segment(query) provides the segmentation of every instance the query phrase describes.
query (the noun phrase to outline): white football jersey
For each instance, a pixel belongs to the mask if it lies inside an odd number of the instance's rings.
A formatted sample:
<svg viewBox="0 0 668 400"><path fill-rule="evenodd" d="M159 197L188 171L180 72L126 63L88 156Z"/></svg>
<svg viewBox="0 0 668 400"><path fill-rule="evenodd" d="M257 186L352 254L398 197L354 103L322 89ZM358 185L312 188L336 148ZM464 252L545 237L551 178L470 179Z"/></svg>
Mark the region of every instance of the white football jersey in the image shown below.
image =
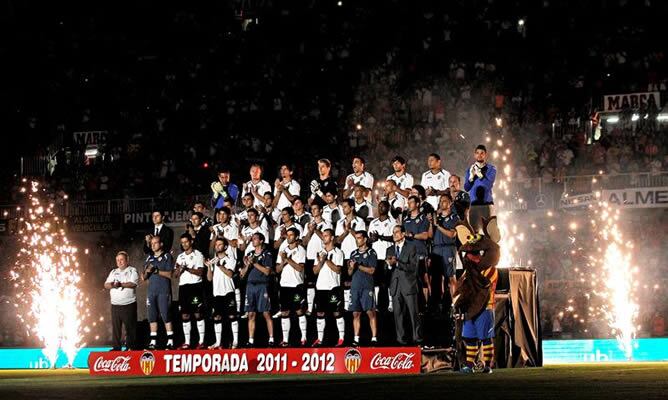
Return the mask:
<svg viewBox="0 0 668 400"><path fill-rule="evenodd" d="M213 226L213 231L210 235L210 240L214 240L218 236L222 236L226 239L231 243L231 241L239 239L239 231L238 226L234 223L230 221L227 225L224 226L220 223Z"/></svg>
<svg viewBox="0 0 668 400"><path fill-rule="evenodd" d="M213 296L224 296L235 291L235 286L233 278L228 276L219 269L219 266L235 272L236 266L236 250L232 246L228 246L224 257L220 258L216 256L213 260L213 277L212 281L213 285Z"/></svg>
<svg viewBox="0 0 668 400"><path fill-rule="evenodd" d="M252 243L252 236L256 233L261 233L265 238L265 243L269 244L270 237L266 229L262 225L258 225L256 228L252 228L249 226L245 226L242 230L241 235L241 239L246 243L246 247L244 253L249 255L249 251L255 251L254 247Z"/></svg>
<svg viewBox="0 0 668 400"><path fill-rule="evenodd" d="M382 221L378 217L372 221L369 226L369 234L376 233L381 236L393 236L393 229L397 224L395 220L390 217ZM378 240L372 244L372 247L377 254L378 260L384 260L386 257L386 250L394 243L381 240Z"/></svg>
<svg viewBox="0 0 668 400"><path fill-rule="evenodd" d="M405 173L401 176L397 176L396 174L389 175L385 180L391 180L395 182L400 189L405 190L410 190L414 184L414 178L409 173Z"/></svg>
<svg viewBox="0 0 668 400"><path fill-rule="evenodd" d="M286 183L281 182L280 184L283 186L284 190L280 195L279 199L277 203L276 209L280 211L287 207L292 206L292 204L285 195L285 191L289 192L293 196L299 196L300 192L300 184L295 180L291 180L290 182ZM278 190L274 186L274 197L279 196Z"/></svg>
<svg viewBox="0 0 668 400"><path fill-rule="evenodd" d="M322 209L322 218L334 226L339 221L337 220L342 219L344 215L343 211L341 206L337 206L336 208L332 208L328 205L325 205ZM338 215L338 219L337 218L335 222L333 219L333 214L335 210L337 211Z"/></svg>
<svg viewBox="0 0 668 400"><path fill-rule="evenodd" d="M193 249L190 254L183 252L179 254L176 260L176 264L179 265L185 266L191 269L200 269L204 268L204 258L201 252L197 250ZM179 278L179 286L190 284L194 284L202 282L202 277L191 273L186 271L184 271Z"/></svg>
<svg viewBox="0 0 668 400"><path fill-rule="evenodd" d="M324 250L322 241L318 235L314 232L309 241L307 245L306 254L307 259L311 260L315 260L317 258L317 254ZM324 220L320 223L316 223L316 229L323 231L326 229L333 229L332 225L328 221ZM307 232L307 230L304 231Z"/></svg>
<svg viewBox="0 0 668 400"><path fill-rule="evenodd" d="M395 193L395 197L391 199L389 198L386 199L390 205L390 208L393 210L399 209L399 208L403 210L407 210L407 199L399 193Z"/></svg>
<svg viewBox="0 0 668 400"><path fill-rule="evenodd" d="M264 180L260 180L256 185L251 181L244 183L242 189L242 197L247 193L251 193L251 188L256 188L259 195L262 196L267 192L272 192L272 188L268 182ZM254 206L260 206L264 204L260 201L257 197L253 196L254 198Z"/></svg>
<svg viewBox="0 0 668 400"><path fill-rule="evenodd" d="M368 210L368 214L365 218L373 218L373 207L370 201L366 200L364 202L360 203L355 202L354 207L356 213L359 213L360 209L361 209L366 206Z"/></svg>
<svg viewBox="0 0 668 400"><path fill-rule="evenodd" d="M343 251L345 259L350 258L350 254L359 247L357 247L354 235L354 231L366 231L366 224L360 217L356 217L352 220L351 225L352 231L346 235L344 239L341 243L341 250ZM335 233L337 237L345 232L345 224L346 220L343 218L337 222Z"/></svg>
<svg viewBox="0 0 668 400"><path fill-rule="evenodd" d="M323 265L318 275L316 283L316 290L329 290L340 286L340 273L335 272L324 262ZM326 253L327 259L332 261L336 265L343 268L344 260L344 255L341 249L335 248Z"/></svg>
<svg viewBox="0 0 668 400"><path fill-rule="evenodd" d="M304 272L295 270L289 263L286 263L281 273L280 282L280 287L296 287L304 283ZM286 252L287 256L297 263L304 264L306 257L306 250L301 245L297 245L294 249L290 249L287 240L280 245L277 258L277 263L281 263L283 261L280 252Z"/></svg>
<svg viewBox="0 0 668 400"><path fill-rule="evenodd" d="M434 174L431 170L425 172L422 176L421 185L426 189L431 188L437 190L443 190L448 189L450 174L447 170L441 169L438 173ZM438 208L439 196L435 195L433 196L428 196L427 200L432 206L436 211Z"/></svg>
<svg viewBox="0 0 668 400"><path fill-rule="evenodd" d="M300 225L293 222L291 226L287 227L286 228L285 224L281 224L275 231L274 237L274 241L275 241L279 240L281 236L281 232L285 229L287 232L287 229L294 228L298 230L299 232L298 238L299 238L303 237L303 233L304 233L303 229Z"/></svg>
<svg viewBox="0 0 668 400"><path fill-rule="evenodd" d="M369 189L369 191L366 197L367 200L371 201L371 194L373 190L374 180L374 176L365 170L361 175L351 174L346 177L344 190L348 190L352 189L352 186L349 186L348 182L351 178L354 185L359 185ZM349 199L353 197L353 193L350 193Z"/></svg>

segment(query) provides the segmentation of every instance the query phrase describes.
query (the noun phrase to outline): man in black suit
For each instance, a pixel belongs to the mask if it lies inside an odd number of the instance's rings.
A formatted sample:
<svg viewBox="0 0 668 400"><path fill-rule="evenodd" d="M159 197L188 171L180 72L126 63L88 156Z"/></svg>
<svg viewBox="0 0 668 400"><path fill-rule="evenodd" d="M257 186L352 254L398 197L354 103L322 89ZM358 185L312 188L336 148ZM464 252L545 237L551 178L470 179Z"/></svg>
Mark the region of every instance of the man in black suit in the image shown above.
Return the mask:
<svg viewBox="0 0 668 400"><path fill-rule="evenodd" d="M415 344L421 345L423 340L421 322L418 312L418 256L415 245L405 240L406 231L403 226L399 225L393 228L393 236L394 244L387 249L386 260L388 267L391 271L390 290L393 306L397 339L400 345L408 344L404 324L405 313L409 315L412 328L412 339Z"/></svg>
<svg viewBox="0 0 668 400"><path fill-rule="evenodd" d="M186 231L191 237L193 241L193 248L201 252L205 259L209 259L210 233L208 228L203 225L204 217L202 213L198 212L193 212L190 222L186 226Z"/></svg>
<svg viewBox="0 0 668 400"><path fill-rule="evenodd" d="M156 236L160 237L165 252L167 253L171 252L174 238L174 233L172 229L164 225L164 214L160 211L154 211L152 214L152 219L154 226L152 230L145 236L144 253L149 255L153 255L150 244L151 237Z"/></svg>

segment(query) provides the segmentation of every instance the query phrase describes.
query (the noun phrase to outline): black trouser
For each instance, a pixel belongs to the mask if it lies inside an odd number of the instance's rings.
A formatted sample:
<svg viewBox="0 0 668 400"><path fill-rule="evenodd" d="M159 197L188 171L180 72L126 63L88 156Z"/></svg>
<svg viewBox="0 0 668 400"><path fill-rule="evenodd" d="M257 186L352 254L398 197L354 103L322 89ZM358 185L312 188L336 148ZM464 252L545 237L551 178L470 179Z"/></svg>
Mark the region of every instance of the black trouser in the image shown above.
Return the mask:
<svg viewBox="0 0 668 400"><path fill-rule="evenodd" d="M126 345L130 350L135 348L137 323L137 302L126 305L111 305L111 316L113 332L112 341L113 348L120 350L122 334L121 329L123 324L125 326L126 338Z"/></svg>

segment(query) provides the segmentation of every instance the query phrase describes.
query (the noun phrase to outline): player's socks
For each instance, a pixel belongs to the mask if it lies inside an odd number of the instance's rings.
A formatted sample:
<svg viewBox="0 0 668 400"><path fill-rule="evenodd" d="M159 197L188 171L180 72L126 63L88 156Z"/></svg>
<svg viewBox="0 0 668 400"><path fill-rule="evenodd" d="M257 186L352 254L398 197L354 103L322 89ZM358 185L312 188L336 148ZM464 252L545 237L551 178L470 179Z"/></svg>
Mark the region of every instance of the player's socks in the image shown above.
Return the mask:
<svg viewBox="0 0 668 400"><path fill-rule="evenodd" d="M337 327L339 335L339 339L344 339L345 331L345 322L343 317L340 317L336 319Z"/></svg>
<svg viewBox="0 0 668 400"><path fill-rule="evenodd" d="M183 323L184 343L186 344L190 344L191 329L191 325L190 321L186 321L188 322L183 322Z"/></svg>
<svg viewBox="0 0 668 400"><path fill-rule="evenodd" d="M218 347L221 345L222 335L222 321L218 320L217 319L214 323L215 341L214 347Z"/></svg>
<svg viewBox="0 0 668 400"><path fill-rule="evenodd" d="M173 331L167 331L167 346L173 346Z"/></svg>
<svg viewBox="0 0 668 400"><path fill-rule="evenodd" d="M307 335L307 320L305 315L303 315L298 317L300 332L301 330L301 340L305 342Z"/></svg>
<svg viewBox="0 0 668 400"><path fill-rule="evenodd" d="M237 346L238 344L239 329L239 325L238 321L235 320L231 322L231 327L233 339L233 345Z"/></svg>
<svg viewBox="0 0 668 400"><path fill-rule="evenodd" d="M151 345L155 346L157 341L157 332L151 332L150 335L151 340L150 341L150 345Z"/></svg>
<svg viewBox="0 0 668 400"><path fill-rule="evenodd" d="M354 342L359 343L360 339L360 337L358 336L354 336Z"/></svg>
<svg viewBox="0 0 668 400"><path fill-rule="evenodd" d="M253 337L249 337L248 341L252 346L254 343L254 339Z"/></svg>
<svg viewBox="0 0 668 400"><path fill-rule="evenodd" d="M288 342L289 340L289 335L291 324L290 318L289 316L285 316L281 318L281 323L283 338L283 342Z"/></svg>
<svg viewBox="0 0 668 400"><path fill-rule="evenodd" d="M474 365L476 356L477 356L478 350L477 342L475 341L465 340L466 350L466 362L468 366L472 366Z"/></svg>
<svg viewBox="0 0 668 400"><path fill-rule="evenodd" d="M388 288L388 311L391 312L393 311L392 294L391 296L390 291Z"/></svg>
<svg viewBox="0 0 668 400"><path fill-rule="evenodd" d="M317 336L319 341L322 342L324 338L325 322L325 318L319 318L321 317L317 318Z"/></svg>
<svg viewBox="0 0 668 400"><path fill-rule="evenodd" d="M493 343L491 339L486 339L482 341L482 358L485 363L487 367L489 367L493 359L494 355L494 347Z"/></svg>
<svg viewBox="0 0 668 400"><path fill-rule="evenodd" d="M315 288L308 288L307 291L307 301L308 307L307 305L307 310L309 314L313 312L314 299L315 299L316 292Z"/></svg>
<svg viewBox="0 0 668 400"><path fill-rule="evenodd" d="M374 302L377 306L378 302L378 297L380 289L380 287L379 286L375 286L374 289Z"/></svg>
<svg viewBox="0 0 668 400"><path fill-rule="evenodd" d="M206 327L205 322L203 319L199 319L196 323L199 336L199 344L203 344L205 339L205 331Z"/></svg>
<svg viewBox="0 0 668 400"><path fill-rule="evenodd" d="M235 292L236 309L238 314L240 312L241 300L241 293L240 289L236 288L234 294Z"/></svg>

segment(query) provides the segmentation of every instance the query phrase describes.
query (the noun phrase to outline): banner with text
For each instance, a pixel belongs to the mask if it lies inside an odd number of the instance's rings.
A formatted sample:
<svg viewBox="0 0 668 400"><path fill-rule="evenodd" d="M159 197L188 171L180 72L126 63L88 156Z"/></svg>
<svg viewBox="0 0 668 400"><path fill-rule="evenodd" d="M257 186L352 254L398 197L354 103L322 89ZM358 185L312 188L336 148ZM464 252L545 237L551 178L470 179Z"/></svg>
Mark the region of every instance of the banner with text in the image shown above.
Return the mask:
<svg viewBox="0 0 668 400"><path fill-rule="evenodd" d="M96 352L90 354L88 360L90 375L149 376L182 375L264 374L419 374L421 366L421 355L420 348L378 348L264 349L177 351Z"/></svg>
<svg viewBox="0 0 668 400"><path fill-rule="evenodd" d="M614 190L602 190L602 200L606 201L610 204L625 208L663 208L668 207L668 187L653 187L649 188L634 188Z"/></svg>
<svg viewBox="0 0 668 400"><path fill-rule="evenodd" d="M604 112L615 112L627 109L636 110L642 108L646 109L651 107L658 111L661 107L660 102L660 92L641 92L637 93L604 95Z"/></svg>

